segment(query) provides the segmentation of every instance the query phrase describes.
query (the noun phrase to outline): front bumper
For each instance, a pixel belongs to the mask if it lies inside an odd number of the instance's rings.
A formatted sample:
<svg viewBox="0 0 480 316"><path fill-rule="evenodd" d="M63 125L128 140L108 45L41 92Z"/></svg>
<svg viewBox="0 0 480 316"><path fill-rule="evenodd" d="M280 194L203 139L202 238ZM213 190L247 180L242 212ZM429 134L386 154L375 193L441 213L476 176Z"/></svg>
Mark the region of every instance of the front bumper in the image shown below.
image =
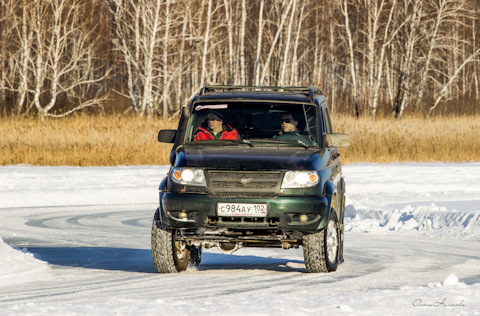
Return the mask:
<svg viewBox="0 0 480 316"><path fill-rule="evenodd" d="M165 227L172 229L194 229L199 228L216 229L221 228L253 231L257 230L276 229L294 231L305 233L320 231L326 227L329 215L327 198L323 196L282 196L270 199L220 198L213 198L205 194L177 193L162 192L160 198L160 220ZM267 217L222 217L217 215L217 203L267 203Z"/></svg>

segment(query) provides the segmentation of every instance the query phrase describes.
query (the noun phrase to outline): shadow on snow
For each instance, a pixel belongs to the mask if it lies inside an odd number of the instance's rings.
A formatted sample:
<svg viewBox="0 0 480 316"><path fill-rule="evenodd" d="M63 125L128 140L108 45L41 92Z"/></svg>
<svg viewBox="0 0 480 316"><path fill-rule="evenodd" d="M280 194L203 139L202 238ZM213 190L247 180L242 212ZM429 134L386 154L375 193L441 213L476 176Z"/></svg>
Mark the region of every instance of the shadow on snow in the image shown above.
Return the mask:
<svg viewBox="0 0 480 316"><path fill-rule="evenodd" d="M73 267L117 271L124 271L146 273L156 273L155 269L153 265L150 249L113 248L111 247L29 247L28 251L34 254L36 258L54 265L69 267ZM265 270L283 272L305 272L305 267L302 260L297 260L256 256L249 255L245 256L235 255L227 255L204 252L202 256L202 264L195 269L199 271L222 270L236 270L240 269L251 270Z"/></svg>

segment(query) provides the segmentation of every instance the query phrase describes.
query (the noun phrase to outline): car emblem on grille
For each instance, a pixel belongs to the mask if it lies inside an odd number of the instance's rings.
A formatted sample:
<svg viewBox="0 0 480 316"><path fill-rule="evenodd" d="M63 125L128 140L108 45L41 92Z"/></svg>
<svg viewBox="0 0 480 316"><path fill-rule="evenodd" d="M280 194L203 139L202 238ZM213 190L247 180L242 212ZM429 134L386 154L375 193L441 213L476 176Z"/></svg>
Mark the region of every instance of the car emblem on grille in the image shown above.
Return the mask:
<svg viewBox="0 0 480 316"><path fill-rule="evenodd" d="M241 184L244 185L248 184L249 183L254 179L252 178L242 178L240 181Z"/></svg>

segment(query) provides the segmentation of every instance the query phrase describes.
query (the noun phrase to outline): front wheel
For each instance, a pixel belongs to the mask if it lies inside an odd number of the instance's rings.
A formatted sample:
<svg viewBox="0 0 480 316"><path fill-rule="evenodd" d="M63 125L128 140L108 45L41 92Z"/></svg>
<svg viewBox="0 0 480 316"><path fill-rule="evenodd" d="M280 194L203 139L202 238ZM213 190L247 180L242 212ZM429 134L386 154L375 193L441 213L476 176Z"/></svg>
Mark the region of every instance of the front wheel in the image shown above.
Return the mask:
<svg viewBox="0 0 480 316"><path fill-rule="evenodd" d="M156 271L160 273L174 273L184 271L187 269L191 254L190 249L184 242L177 241L173 233L164 229L157 227L156 220L154 220L152 226L151 240L152 258Z"/></svg>
<svg viewBox="0 0 480 316"><path fill-rule="evenodd" d="M303 241L304 259L307 271L311 273L324 273L334 271L337 269L339 263L340 243L340 232L337 215L333 209L329 218L327 227L323 231L303 236Z"/></svg>

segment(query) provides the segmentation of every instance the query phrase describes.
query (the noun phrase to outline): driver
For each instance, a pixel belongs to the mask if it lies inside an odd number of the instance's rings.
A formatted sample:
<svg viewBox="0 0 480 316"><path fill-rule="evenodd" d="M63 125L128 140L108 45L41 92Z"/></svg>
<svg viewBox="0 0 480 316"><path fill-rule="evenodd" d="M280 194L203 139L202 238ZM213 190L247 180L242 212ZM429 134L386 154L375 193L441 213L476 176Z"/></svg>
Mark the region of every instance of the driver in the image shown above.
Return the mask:
<svg viewBox="0 0 480 316"><path fill-rule="evenodd" d="M207 115L208 124L208 128L199 127L194 137L194 141L207 140L238 140L238 134L237 130L227 125L223 125L224 118L219 112L213 111Z"/></svg>
<svg viewBox="0 0 480 316"><path fill-rule="evenodd" d="M308 137L305 133L301 131L297 128L298 124L298 120L294 118L294 116L290 113L286 113L281 116L281 127L282 131L277 135L276 134L273 138L277 140L297 140L302 142L308 145L315 145Z"/></svg>

